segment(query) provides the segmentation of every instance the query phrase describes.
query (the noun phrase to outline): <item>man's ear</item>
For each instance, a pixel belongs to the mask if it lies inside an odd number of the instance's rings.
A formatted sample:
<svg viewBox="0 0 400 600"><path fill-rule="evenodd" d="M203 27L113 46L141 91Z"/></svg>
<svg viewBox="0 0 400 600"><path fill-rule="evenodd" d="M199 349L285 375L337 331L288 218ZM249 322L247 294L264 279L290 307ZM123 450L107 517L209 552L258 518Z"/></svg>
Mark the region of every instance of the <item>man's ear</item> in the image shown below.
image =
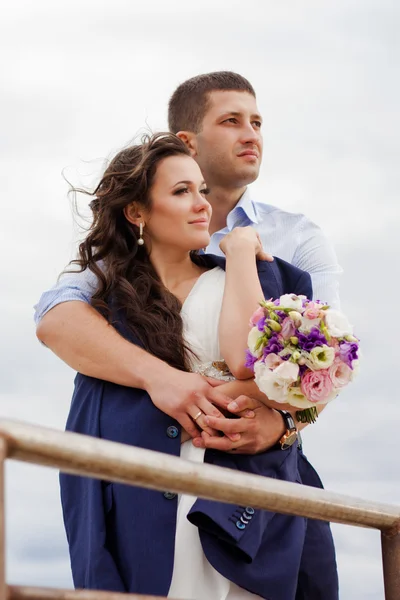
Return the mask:
<svg viewBox="0 0 400 600"><path fill-rule="evenodd" d="M131 223L139 227L140 223L144 223L144 217L143 212L137 204L134 202L126 206L125 206L123 210L125 218Z"/></svg>
<svg viewBox="0 0 400 600"><path fill-rule="evenodd" d="M194 158L197 154L197 141L196 134L192 132L184 131L179 131L176 135L184 142L189 149L192 157Z"/></svg>

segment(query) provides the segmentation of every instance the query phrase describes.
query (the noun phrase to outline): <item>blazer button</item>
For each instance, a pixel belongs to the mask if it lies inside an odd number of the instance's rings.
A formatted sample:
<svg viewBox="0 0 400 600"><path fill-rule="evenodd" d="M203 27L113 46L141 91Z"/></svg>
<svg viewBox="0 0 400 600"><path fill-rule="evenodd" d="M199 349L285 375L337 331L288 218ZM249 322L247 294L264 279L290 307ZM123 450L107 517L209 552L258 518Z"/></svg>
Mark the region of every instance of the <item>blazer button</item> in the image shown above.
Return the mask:
<svg viewBox="0 0 400 600"><path fill-rule="evenodd" d="M236 523L236 527L240 530L244 530L246 526L244 523L239 520Z"/></svg>
<svg viewBox="0 0 400 600"><path fill-rule="evenodd" d="M255 512L254 508L250 507L246 507L245 510L245 512L249 515L254 515Z"/></svg>
<svg viewBox="0 0 400 600"><path fill-rule="evenodd" d="M176 498L177 496L177 494L176 493L168 492L164 492L163 495L167 500L172 500Z"/></svg>
<svg viewBox="0 0 400 600"><path fill-rule="evenodd" d="M168 437L171 438L175 438L179 435L179 431L177 427L175 426L169 426L166 431Z"/></svg>
<svg viewBox="0 0 400 600"><path fill-rule="evenodd" d="M246 513L242 513L244 514L240 517L240 521L246 525L251 521L249 520L253 517L247 515Z"/></svg>

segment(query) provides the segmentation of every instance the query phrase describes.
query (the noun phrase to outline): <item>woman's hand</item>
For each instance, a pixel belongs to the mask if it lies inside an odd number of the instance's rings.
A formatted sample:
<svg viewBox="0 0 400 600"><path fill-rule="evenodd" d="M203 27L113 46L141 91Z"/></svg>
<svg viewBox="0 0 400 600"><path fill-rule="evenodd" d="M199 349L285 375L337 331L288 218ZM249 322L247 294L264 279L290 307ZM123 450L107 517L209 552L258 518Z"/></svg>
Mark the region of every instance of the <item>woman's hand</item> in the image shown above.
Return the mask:
<svg viewBox="0 0 400 600"><path fill-rule="evenodd" d="M245 227L237 227L225 236L220 243L219 247L227 258L248 251L253 252L255 256L258 260L264 260L270 262L274 261L272 255L264 252L259 234L257 232L253 227L249 226Z"/></svg>
<svg viewBox="0 0 400 600"><path fill-rule="evenodd" d="M196 447L214 449L226 452L233 452L243 454L255 454L266 451L276 444L285 432L286 427L280 413L266 406L255 399L240 395L231 405L231 411L240 418L235 419L206 417L209 425L225 434L221 437L212 437L203 431L200 438L196 438L193 442ZM239 436L236 441L231 441L233 433Z"/></svg>
<svg viewBox="0 0 400 600"><path fill-rule="evenodd" d="M205 420L207 416L219 418L224 418L223 414L217 407L226 410L231 398L218 390L219 382L205 378L199 374L184 372L165 365L165 369L157 371L146 389L156 407L180 423L182 427L190 437L194 438L199 436L202 430L210 436L219 436L218 432L207 424ZM232 434L229 438L233 441L239 439L236 434Z"/></svg>

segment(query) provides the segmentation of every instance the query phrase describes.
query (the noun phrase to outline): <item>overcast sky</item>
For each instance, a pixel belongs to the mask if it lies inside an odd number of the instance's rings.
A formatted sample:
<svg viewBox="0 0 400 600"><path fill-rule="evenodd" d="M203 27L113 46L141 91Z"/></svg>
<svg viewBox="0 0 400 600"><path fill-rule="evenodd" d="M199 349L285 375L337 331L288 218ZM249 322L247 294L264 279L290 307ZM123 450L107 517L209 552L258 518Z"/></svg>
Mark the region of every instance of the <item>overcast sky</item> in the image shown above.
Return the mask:
<svg viewBox="0 0 400 600"><path fill-rule="evenodd" d="M172 1L37 0L33 2L15 0L3 6L0 23L1 65L0 87L2 212L0 226L2 257L0 269L2 324L0 404L2 415L63 429L72 391L73 372L35 340L32 306L74 254L76 234L62 170L76 183L83 174L96 177L100 162L134 138L143 127L166 130L166 102L177 85L195 74L218 70L236 70L253 83L264 120L265 152L261 176L253 186L255 199L292 211L303 212L319 224L333 241L344 270L341 287L342 306L362 340L364 360L359 377L304 435L306 454L319 471L327 489L400 505L399 452L395 443L400 416L397 349L400 333L399 318L389 316L388 307L397 310L400 209L399 140L400 136L399 31L400 5L394 0L322 0ZM8 581L12 583L71 587L68 555L60 511L57 472L17 463L7 464L7 513ZM345 526L333 526L338 555L342 600L383 600L379 533Z"/></svg>

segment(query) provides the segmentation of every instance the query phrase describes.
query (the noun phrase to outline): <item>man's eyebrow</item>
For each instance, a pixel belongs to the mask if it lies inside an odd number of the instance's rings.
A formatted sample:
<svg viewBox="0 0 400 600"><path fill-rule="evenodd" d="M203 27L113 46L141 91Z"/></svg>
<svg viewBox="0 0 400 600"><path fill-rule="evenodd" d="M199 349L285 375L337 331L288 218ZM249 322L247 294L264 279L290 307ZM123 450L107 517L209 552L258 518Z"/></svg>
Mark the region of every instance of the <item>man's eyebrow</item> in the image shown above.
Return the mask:
<svg viewBox="0 0 400 600"><path fill-rule="evenodd" d="M243 113L242 112L234 111L229 111L224 113L218 118L226 118L231 116L238 117L242 117L243 115ZM262 122L262 116L257 113L251 115L251 120L258 120Z"/></svg>

